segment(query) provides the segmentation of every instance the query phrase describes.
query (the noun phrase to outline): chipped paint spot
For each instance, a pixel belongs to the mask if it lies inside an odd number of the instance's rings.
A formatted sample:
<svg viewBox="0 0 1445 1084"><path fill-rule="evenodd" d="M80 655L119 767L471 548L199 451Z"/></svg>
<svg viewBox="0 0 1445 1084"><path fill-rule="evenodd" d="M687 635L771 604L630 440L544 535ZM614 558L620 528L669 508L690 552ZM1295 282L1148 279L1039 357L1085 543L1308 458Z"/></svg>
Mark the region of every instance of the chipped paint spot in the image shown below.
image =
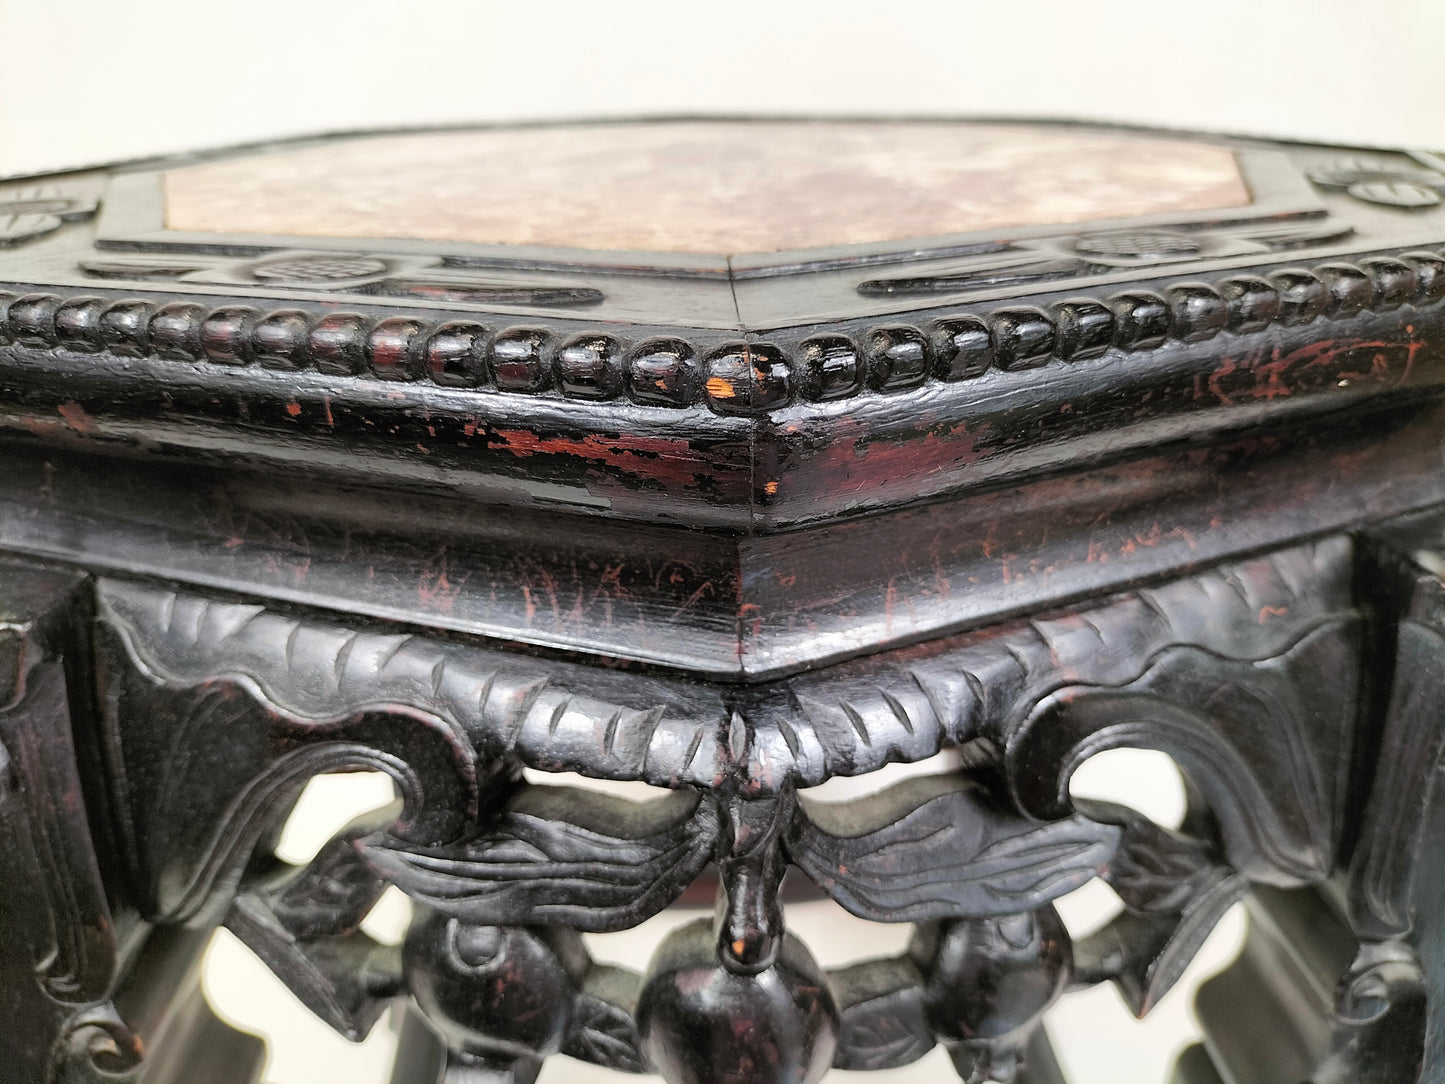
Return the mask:
<svg viewBox="0 0 1445 1084"><path fill-rule="evenodd" d="M736 389L733 383L725 378L715 376L709 378L706 382L707 393L711 398L730 400L736 397Z"/></svg>
<svg viewBox="0 0 1445 1084"><path fill-rule="evenodd" d="M78 402L68 401L58 406L58 412L70 428L77 432L88 435L94 434L97 430L94 420Z"/></svg>
<svg viewBox="0 0 1445 1084"><path fill-rule="evenodd" d="M67 426L58 421L28 417L21 420L30 432L41 437L53 437L66 433Z"/></svg>
<svg viewBox="0 0 1445 1084"><path fill-rule="evenodd" d="M714 480L729 467L706 458L688 439L676 438L602 434L594 433L576 437L539 434L528 430L493 430L491 434L492 446L520 457L547 455L581 459L637 477L652 479L677 489L689 489L699 485L699 474ZM747 463L738 463L735 468L739 475L746 474L748 467Z"/></svg>

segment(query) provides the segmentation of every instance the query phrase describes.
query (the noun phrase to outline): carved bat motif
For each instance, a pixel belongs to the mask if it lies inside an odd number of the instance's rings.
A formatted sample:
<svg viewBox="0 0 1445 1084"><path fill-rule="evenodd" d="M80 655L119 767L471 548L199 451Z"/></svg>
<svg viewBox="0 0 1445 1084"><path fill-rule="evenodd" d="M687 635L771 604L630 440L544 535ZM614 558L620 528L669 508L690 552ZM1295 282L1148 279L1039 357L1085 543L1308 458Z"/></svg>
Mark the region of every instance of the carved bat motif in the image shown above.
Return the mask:
<svg viewBox="0 0 1445 1084"><path fill-rule="evenodd" d="M561 925L592 933L629 928L665 908L698 874L712 856L717 830L716 808L694 791L679 791L653 802L638 803L573 787L522 787L480 831L465 840L434 848L416 847L382 832L356 844L371 867L410 896L444 913L477 924Z"/></svg>
<svg viewBox="0 0 1445 1084"><path fill-rule="evenodd" d="M1037 821L1008 811L983 787L963 774L913 778L862 800L832 806L802 799L786 845L792 861L849 912L869 920L893 922L1002 915L1032 910L1100 875L1118 843L1120 828L1075 816L1052 821Z"/></svg>

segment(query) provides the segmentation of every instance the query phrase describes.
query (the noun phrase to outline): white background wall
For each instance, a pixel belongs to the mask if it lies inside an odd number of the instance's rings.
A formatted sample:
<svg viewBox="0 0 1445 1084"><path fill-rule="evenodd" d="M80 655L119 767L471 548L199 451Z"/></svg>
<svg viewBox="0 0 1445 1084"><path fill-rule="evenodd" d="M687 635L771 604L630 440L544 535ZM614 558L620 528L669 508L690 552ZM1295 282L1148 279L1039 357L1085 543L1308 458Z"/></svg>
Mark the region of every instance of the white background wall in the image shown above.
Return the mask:
<svg viewBox="0 0 1445 1084"><path fill-rule="evenodd" d="M471 0L0 0L0 176L313 131L484 119L662 113L978 114L1077 117L1370 144L1445 147L1445 0L1087 0L990 3L844 0L814 4L772 0L531 0L504 4ZM269 1081L380 1080L389 1037L382 1028L364 1048L332 1040L238 945L224 941L210 971L216 1001L229 1016L272 1032L275 1052ZM1071 999L1049 1020L1079 1084L1156 1082L1189 1027L1187 990L1176 991L1146 1026L1132 1026L1110 990ZM386 787L357 781L318 789L294 828L298 860L350 814L342 805L378 800ZM1093 790L1126 795L1164 815L1177 794L1155 767L1124 757L1094 773ZM804 935L840 954L883 947L839 913L807 917ZM1241 936L1237 917L1210 944L1194 978L1228 958ZM918 1066L889 1076L893 1084L950 1078L939 1052ZM544 1077L555 1084L608 1079L559 1058ZM1072 916L1085 925L1108 900L1074 900ZM608 950L637 964L648 948L619 941Z"/></svg>
<svg viewBox="0 0 1445 1084"><path fill-rule="evenodd" d="M299 132L483 118L726 111L761 112L956 113L1075 116L1379 144L1445 145L1445 3L1440 0L957 0L835 0L821 4L782 0L513 0L0 0L0 173L14 173Z"/></svg>

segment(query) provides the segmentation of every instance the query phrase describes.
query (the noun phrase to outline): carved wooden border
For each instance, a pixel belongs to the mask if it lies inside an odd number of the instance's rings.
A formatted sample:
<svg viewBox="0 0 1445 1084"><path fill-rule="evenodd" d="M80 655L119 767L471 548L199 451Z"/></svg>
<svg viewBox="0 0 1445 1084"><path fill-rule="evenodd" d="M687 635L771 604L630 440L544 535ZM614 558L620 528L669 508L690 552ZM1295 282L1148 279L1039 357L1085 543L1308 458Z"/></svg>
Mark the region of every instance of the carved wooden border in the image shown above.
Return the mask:
<svg viewBox="0 0 1445 1084"><path fill-rule="evenodd" d="M231 676L242 677L272 708L296 719L321 721L404 704L475 747L478 756L513 757L537 769L712 789L728 778L758 795L930 757L944 748L1017 729L1026 711L1057 687L1082 683L1121 687L1144 677L1157 655L1170 645L1193 644L1226 660L1269 659L1350 612L1343 556L1349 542L1334 539L1290 549L1052 615L882 654L759 685L738 687L609 670L406 633L353 626L109 578L98 583L99 615L149 680L174 688L195 687Z"/></svg>

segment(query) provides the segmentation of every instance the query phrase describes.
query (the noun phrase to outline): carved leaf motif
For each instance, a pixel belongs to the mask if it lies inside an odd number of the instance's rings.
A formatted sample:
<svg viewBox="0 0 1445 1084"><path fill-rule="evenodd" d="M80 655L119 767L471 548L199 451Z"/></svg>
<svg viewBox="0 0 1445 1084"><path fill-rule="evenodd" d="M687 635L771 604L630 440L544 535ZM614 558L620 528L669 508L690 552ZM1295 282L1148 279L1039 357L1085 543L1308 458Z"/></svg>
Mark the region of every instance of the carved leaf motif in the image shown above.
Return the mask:
<svg viewBox="0 0 1445 1084"><path fill-rule="evenodd" d="M1257 227L1235 230L1237 236L1269 246L1272 250L1302 248L1341 240L1354 232L1353 227L1339 222L1310 220L1296 223L1270 223Z"/></svg>
<svg viewBox="0 0 1445 1084"><path fill-rule="evenodd" d="M46 214L12 214L0 216L0 246L10 247L54 231L62 225L62 221L58 216Z"/></svg>
<svg viewBox="0 0 1445 1084"><path fill-rule="evenodd" d="M429 261L408 261L414 266L408 271L398 266L404 262L361 253L286 252L253 262L216 256L192 256L165 254L112 254L84 259L79 266L89 276L137 281L255 282L282 288L355 292L484 305L522 305L542 307L575 307L596 305L605 298L600 290L576 283L536 283L437 270L425 266ZM6 235L7 223L29 223L27 236L36 235L35 215L6 217L0 204L0 244ZM48 216L54 224L40 226L38 233L59 227L60 219Z"/></svg>
<svg viewBox="0 0 1445 1084"><path fill-rule="evenodd" d="M1041 823L1007 811L980 786L962 775L914 778L863 800L833 807L802 801L787 844L790 858L827 893L853 914L880 922L920 921L949 917L1001 915L1030 910L1099 876L1118 843L1119 827L1075 817Z"/></svg>
<svg viewBox="0 0 1445 1084"><path fill-rule="evenodd" d="M401 989L401 948L379 944L361 932L351 932L337 935L297 936L270 907L270 901L262 893L248 892L236 898L225 918L225 924L313 1013L345 1037L358 1042L366 1036L389 1002Z"/></svg>
<svg viewBox="0 0 1445 1084"><path fill-rule="evenodd" d="M1057 237L935 265L923 273L916 272L866 280L856 288L863 296L901 296L939 294L1069 278L1080 278L1118 268L1167 264L1242 253L1311 247L1339 240L1354 232L1351 226L1332 221L1307 220L1302 222L1275 222L1206 231L1159 228L1134 229L1087 234L1077 238Z"/></svg>
<svg viewBox="0 0 1445 1084"><path fill-rule="evenodd" d="M1193 897L1201 893L1222 874L1229 873L1216 846L1209 842L1163 828L1131 808L1114 803L1078 798L1075 803L1078 811L1096 821L1119 825L1122 830L1121 841L1103 876L1130 909L1136 911L1170 913L1183 911Z"/></svg>
<svg viewBox="0 0 1445 1084"><path fill-rule="evenodd" d="M0 247L16 246L59 229L64 222L83 219L93 214L98 206L95 199L59 187L45 186L0 193Z"/></svg>
<svg viewBox="0 0 1445 1084"><path fill-rule="evenodd" d="M615 1007L598 1002L588 1004L589 1012L580 1030L564 1047L562 1052L578 1059L625 1072L640 1073L647 1071L638 1051L635 1024Z"/></svg>
<svg viewBox="0 0 1445 1084"><path fill-rule="evenodd" d="M1216 844L1161 827L1131 808L1107 802L1079 799L1076 807L1094 820L1121 825L1122 839L1103 876L1129 910L1075 945L1076 978L1086 982L1113 981L1135 1014L1142 1017L1173 987L1225 912L1247 890L1247 881L1224 863Z"/></svg>
<svg viewBox="0 0 1445 1084"><path fill-rule="evenodd" d="M385 890L387 884L358 854L354 846L356 840L385 829L398 819L402 804L398 801L357 818L322 848L307 866L284 875L272 886L259 885L250 891L264 897L265 905L284 929L295 938L348 933L356 930Z"/></svg>
<svg viewBox="0 0 1445 1084"><path fill-rule="evenodd" d="M908 1064L923 1056L934 1044L932 1038L912 1020L890 1013L879 1013L865 1018L849 1021L850 1059L847 1069L875 1071Z"/></svg>
<svg viewBox="0 0 1445 1084"><path fill-rule="evenodd" d="M545 307L579 307L599 304L605 297L598 289L579 285L543 285L461 276L443 277L439 274L429 279L395 279L382 292L416 296L434 300L490 305L523 305Z"/></svg>
<svg viewBox="0 0 1445 1084"><path fill-rule="evenodd" d="M1166 995L1183 974L1226 911L1248 892L1249 884L1245 878L1220 866L1177 913L1125 911L1098 931L1075 943L1076 978L1087 983L1111 979L1135 1015L1142 1018Z"/></svg>
<svg viewBox="0 0 1445 1084"><path fill-rule="evenodd" d="M919 1059L935 1045L935 1037L925 1018L923 979L915 963L907 957L867 961L829 973L829 983L838 997L841 1019L839 1040L833 1063L837 1069L876 1071L904 1066Z"/></svg>
<svg viewBox="0 0 1445 1084"><path fill-rule="evenodd" d="M576 1000L571 1034L564 1043L561 1052L575 1058L624 1072L643 1073L649 1070L642 1055L634 1009L641 979L637 973L594 964Z"/></svg>
<svg viewBox="0 0 1445 1084"><path fill-rule="evenodd" d="M374 869L414 898L469 923L563 925L594 933L630 927L663 909L692 881L710 858L717 832L716 810L695 792L683 791L649 803L636 803L574 787L523 787L484 829L464 840L439 847L417 847L384 833L357 844Z"/></svg>

